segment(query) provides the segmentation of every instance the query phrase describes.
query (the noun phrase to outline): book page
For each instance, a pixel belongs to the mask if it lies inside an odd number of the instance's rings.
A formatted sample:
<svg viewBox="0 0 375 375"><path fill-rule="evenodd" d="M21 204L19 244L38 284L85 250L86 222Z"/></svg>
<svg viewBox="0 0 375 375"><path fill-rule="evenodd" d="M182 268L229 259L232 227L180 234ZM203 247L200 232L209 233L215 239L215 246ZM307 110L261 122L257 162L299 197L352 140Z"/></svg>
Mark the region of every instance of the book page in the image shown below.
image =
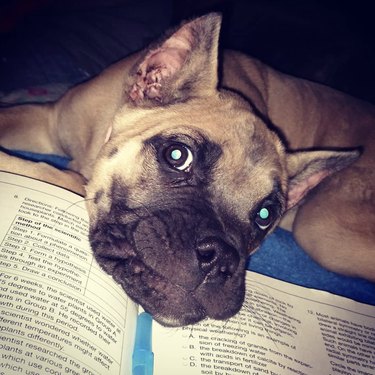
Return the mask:
<svg viewBox="0 0 375 375"><path fill-rule="evenodd" d="M155 375L175 374L184 375L234 375L238 374L257 375L265 374L272 375L296 374L301 375L334 375L338 374L351 375L355 374L368 375L375 374L375 307L359 303L324 292L309 289L293 285L251 272L247 272L247 295L244 307L238 315L225 322L206 320L196 325L177 329L167 329L154 322L153 333L153 350L155 354Z"/></svg>
<svg viewBox="0 0 375 375"><path fill-rule="evenodd" d="M90 375L117 374L130 374L130 358L137 312L135 304L128 299L122 289L106 274L99 268L92 255L88 241L88 220L83 198L66 190L28 178L1 172L0 179L0 375L23 374L33 375L40 374L86 374Z"/></svg>

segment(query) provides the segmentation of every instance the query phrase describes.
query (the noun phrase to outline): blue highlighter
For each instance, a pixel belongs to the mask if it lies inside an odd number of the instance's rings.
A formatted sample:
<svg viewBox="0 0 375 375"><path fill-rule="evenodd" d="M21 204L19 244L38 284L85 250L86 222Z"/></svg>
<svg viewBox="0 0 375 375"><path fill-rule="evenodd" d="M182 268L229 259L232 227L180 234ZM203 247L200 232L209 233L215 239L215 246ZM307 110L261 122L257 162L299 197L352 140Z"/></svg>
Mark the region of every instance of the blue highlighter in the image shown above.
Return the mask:
<svg viewBox="0 0 375 375"><path fill-rule="evenodd" d="M145 312L142 312L137 319L136 335L132 359L132 375L153 375L154 355L152 351L152 319L151 315Z"/></svg>

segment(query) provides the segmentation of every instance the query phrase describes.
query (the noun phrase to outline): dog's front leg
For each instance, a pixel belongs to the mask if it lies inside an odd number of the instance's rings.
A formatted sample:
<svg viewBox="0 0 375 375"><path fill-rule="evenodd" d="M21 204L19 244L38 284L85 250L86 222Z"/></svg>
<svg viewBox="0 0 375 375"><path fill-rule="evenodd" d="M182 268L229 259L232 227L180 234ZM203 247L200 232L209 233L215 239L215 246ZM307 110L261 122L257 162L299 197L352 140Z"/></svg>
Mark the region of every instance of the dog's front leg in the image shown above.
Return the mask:
<svg viewBox="0 0 375 375"><path fill-rule="evenodd" d="M50 165L43 162L35 162L18 158L18 157L8 155L7 153L0 151L0 170L14 173L30 177L60 186L84 196L85 192L84 188L85 180L81 175L75 172L67 170L60 170Z"/></svg>
<svg viewBox="0 0 375 375"><path fill-rule="evenodd" d="M54 128L55 114L53 105L20 105L0 110L0 145L4 148L10 150L18 150L49 154L66 155L59 143ZM77 173L69 171L63 171L42 162L34 162L22 159L8 154L4 150L0 152L0 169L2 170L27 176L55 184L84 195L84 190L83 185L85 181L82 176Z"/></svg>
<svg viewBox="0 0 375 375"><path fill-rule="evenodd" d="M0 111L0 145L6 149L20 150L48 154L56 154L66 156L58 140L55 128L56 118L55 110L53 104L48 104L36 105L24 104L2 109Z"/></svg>

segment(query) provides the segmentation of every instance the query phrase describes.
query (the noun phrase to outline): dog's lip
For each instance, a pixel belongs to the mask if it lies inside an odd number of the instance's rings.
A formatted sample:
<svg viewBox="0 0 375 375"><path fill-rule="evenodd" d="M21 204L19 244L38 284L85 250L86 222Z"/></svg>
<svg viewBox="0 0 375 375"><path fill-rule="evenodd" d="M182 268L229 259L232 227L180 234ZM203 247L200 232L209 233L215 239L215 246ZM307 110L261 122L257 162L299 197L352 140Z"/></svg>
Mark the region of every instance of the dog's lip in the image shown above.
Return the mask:
<svg viewBox="0 0 375 375"><path fill-rule="evenodd" d="M194 324L208 318L221 320L225 320L237 313L243 303L236 304L234 308L230 309L224 308L214 312L209 309L205 304L206 299L203 292L207 286L208 282L203 282L197 286L194 290L189 290L178 285L172 282L165 277L146 265L137 257L137 266L143 269L137 274L138 282L146 286L149 290L148 294L159 294L162 300L164 296L166 300L152 301L134 294L131 298L140 305L153 316L154 320L164 326L171 327L179 327ZM173 296L166 294L168 289L173 290ZM212 298L218 298L214 292ZM174 304L177 308L171 308ZM161 305L165 307L160 309ZM181 305L185 307L180 309Z"/></svg>
<svg viewBox="0 0 375 375"><path fill-rule="evenodd" d="M154 320L164 326L173 327L178 327L196 323L206 318L207 314L206 310L202 303L196 298L193 291L188 290L174 283L146 266L151 273L153 280L158 279L157 285L152 285L140 275L140 278L149 289L150 294L154 293L161 294L166 298L163 304L165 305L163 309L159 310L160 305L158 302L155 304L151 303L146 299L135 296L134 300L153 316ZM177 314L176 311L182 306L182 302L187 303L190 308L181 310ZM173 297L164 292L169 288L173 289L174 293ZM177 308L176 310L170 309L174 304Z"/></svg>
<svg viewBox="0 0 375 375"><path fill-rule="evenodd" d="M215 311L210 308L205 302L207 302L204 291L209 283L205 281L201 283L193 290L189 290L169 281L169 280L158 274L158 276L168 285L179 290L184 297L184 302L189 301L189 307L195 306L194 308L185 310L180 314L168 314L164 312L157 311L152 308L149 311L155 320L164 326L173 327L178 327L197 323L205 319L227 320L238 312L242 306L243 298L239 298L237 302L233 304L231 308L228 308L230 304L221 305L222 308ZM220 297L219 293L212 292L212 298L220 301ZM239 274L236 279L239 281L243 278ZM240 288L235 290L239 293ZM151 271L157 274L154 270Z"/></svg>
<svg viewBox="0 0 375 375"><path fill-rule="evenodd" d="M174 327L178 327L195 324L207 318L207 313L204 307L199 303L199 307L195 309L190 311L186 311L182 314L177 315L169 314L164 314L161 312L154 312L150 311L152 316L155 321L164 326L173 328ZM197 304L198 302L191 293L188 293L189 299L194 300Z"/></svg>

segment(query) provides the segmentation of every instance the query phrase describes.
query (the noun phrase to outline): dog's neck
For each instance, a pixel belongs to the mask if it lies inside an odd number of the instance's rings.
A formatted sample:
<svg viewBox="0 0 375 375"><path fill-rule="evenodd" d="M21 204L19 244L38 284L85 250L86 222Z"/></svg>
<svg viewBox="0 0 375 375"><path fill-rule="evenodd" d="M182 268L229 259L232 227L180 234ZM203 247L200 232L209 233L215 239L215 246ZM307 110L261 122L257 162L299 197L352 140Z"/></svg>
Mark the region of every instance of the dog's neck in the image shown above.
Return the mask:
<svg viewBox="0 0 375 375"><path fill-rule="evenodd" d="M54 109L55 113L55 120L52 126L54 131L58 136L58 140L63 150L72 160L69 167L74 170L81 173L87 179L91 177L91 172L93 163L97 157L103 145L109 140L112 130L114 119L119 110L128 99L124 89L130 70L139 54L136 54L111 66L95 78L79 85L66 93L61 100L57 102ZM77 134L72 144L72 139L71 134ZM118 78L123 76L123 80ZM80 150L85 150L84 154ZM65 110L69 107L69 111Z"/></svg>

